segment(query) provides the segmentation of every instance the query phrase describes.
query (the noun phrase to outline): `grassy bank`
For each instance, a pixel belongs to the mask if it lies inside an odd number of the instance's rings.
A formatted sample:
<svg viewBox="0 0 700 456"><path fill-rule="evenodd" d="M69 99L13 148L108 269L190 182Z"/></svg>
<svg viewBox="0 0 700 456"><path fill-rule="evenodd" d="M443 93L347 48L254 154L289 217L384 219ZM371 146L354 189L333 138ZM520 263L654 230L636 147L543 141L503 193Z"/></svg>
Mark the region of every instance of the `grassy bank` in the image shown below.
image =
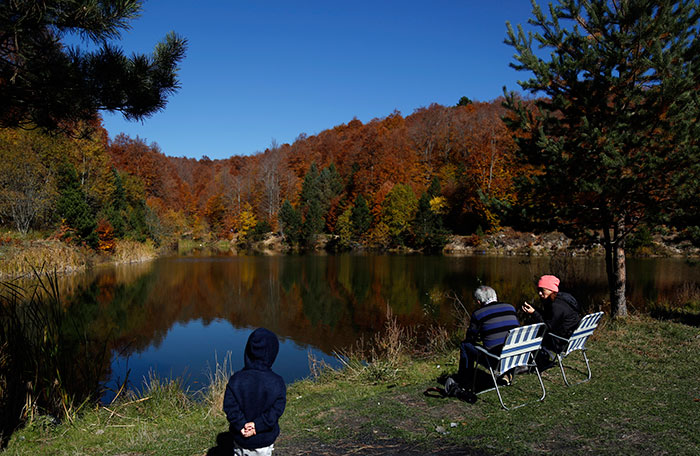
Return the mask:
<svg viewBox="0 0 700 456"><path fill-rule="evenodd" d="M115 241L113 252L105 253L100 253L86 247L50 239L35 239L9 238L0 243L0 280L32 275L37 270L62 274L82 271L98 264L107 263L129 263L147 261L153 259L157 256L157 251L151 242L140 242L124 239Z"/></svg>
<svg viewBox="0 0 700 456"><path fill-rule="evenodd" d="M700 332L697 327L645 318L603 323L589 343L593 380L567 389L557 369L544 373L547 399L507 413L500 408L495 392L482 394L474 405L451 398L435 398L422 395L426 388L438 385L436 378L456 370L456 350L447 350L425 357L409 356L404 347L393 346L392 358L377 358L368 366L350 363L344 371L322 370L314 380L304 380L289 386L287 409L281 421L282 433L275 446L277 455L334 454L640 454L696 454L700 443L700 382L696 381L700 365ZM59 424L43 416L14 434L4 454L31 455L41 454L174 455L225 454L227 422L220 409L222 384L228 374L222 370L214 387L195 398L183 392L177 382L151 381L141 397L129 396L107 407L91 408ZM517 376L514 385L505 389L506 399L516 400L535 397L536 375ZM583 363L569 362L580 369Z"/></svg>

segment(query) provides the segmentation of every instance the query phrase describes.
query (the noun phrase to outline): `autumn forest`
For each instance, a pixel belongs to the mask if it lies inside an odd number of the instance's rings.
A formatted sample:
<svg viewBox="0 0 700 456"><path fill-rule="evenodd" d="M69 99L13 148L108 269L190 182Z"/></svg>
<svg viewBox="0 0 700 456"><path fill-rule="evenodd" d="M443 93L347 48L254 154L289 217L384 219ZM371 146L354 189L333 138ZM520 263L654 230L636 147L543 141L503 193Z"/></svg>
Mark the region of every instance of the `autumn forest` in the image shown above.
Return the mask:
<svg viewBox="0 0 700 456"><path fill-rule="evenodd" d="M282 233L288 247L302 250L314 244L319 234L330 234L333 249L406 247L439 251L449 233L466 235L495 229L504 224L524 224L516 217L528 197L519 192L516 178L528 170L517 164L513 137L501 118L507 113L500 99L489 102L472 102L465 97L455 106L430 105L404 117L398 112L364 123L356 119L311 136L300 134L293 144L272 144L262 153L219 160L168 157L156 144L119 134L111 140L99 122L82 127L89 134L64 136L34 130L0 129L0 148L5 158L0 165L2 196L0 210L2 224L24 233L37 229L108 252L116 239L125 237L164 246L181 237L199 240L233 239L241 246L271 231Z"/></svg>

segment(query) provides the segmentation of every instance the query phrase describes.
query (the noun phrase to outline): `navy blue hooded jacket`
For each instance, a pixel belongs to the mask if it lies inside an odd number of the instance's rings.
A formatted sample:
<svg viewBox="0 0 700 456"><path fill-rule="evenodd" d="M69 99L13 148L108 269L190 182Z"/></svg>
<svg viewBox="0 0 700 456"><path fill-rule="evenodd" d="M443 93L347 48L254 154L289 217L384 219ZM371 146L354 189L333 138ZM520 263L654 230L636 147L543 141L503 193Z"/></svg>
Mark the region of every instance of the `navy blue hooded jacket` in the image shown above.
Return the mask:
<svg viewBox="0 0 700 456"><path fill-rule="evenodd" d="M273 444L280 432L278 421L284 411L286 403L286 387L283 378L272 371L271 367L279 352L279 342L275 334L265 328L258 328L249 336L244 355L244 368L230 377L224 396L223 409L230 424L230 429L234 439L240 447L247 449L261 448ZM247 422L255 422L256 435L245 439L240 432Z"/></svg>

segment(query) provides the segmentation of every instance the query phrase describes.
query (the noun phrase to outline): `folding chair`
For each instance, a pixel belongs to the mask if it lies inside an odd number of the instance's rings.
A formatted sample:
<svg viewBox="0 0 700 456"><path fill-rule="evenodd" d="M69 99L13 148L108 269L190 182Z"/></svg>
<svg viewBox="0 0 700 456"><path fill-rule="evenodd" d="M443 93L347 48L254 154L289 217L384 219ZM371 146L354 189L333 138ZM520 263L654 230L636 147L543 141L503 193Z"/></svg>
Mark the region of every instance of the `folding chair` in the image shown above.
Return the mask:
<svg viewBox="0 0 700 456"><path fill-rule="evenodd" d="M563 378L567 386L571 386L568 381L563 364L563 359L571 353L577 350L581 350L587 369L588 377L574 384L578 384L587 382L591 379L592 375L587 356L585 344L596 328L604 312L599 312L587 315L582 319L579 325L568 339L549 333L550 336L565 342L566 346L561 352L557 354L557 357Z"/></svg>
<svg viewBox="0 0 700 456"><path fill-rule="evenodd" d="M528 404L528 402L509 408L504 404L498 384L497 377L501 376L511 370L521 366L533 367L537 374L542 391L542 396L538 401L544 400L546 393L540 373L535 362L535 357L541 346L545 324L543 322L515 328L509 331L500 355L496 356L480 346L476 346L477 352L477 366L482 359L486 361L484 365L488 367L495 387L476 393L481 394L495 389L502 407L507 410L518 408ZM474 369L473 386L476 379L476 369ZM492 364L497 366L495 372Z"/></svg>

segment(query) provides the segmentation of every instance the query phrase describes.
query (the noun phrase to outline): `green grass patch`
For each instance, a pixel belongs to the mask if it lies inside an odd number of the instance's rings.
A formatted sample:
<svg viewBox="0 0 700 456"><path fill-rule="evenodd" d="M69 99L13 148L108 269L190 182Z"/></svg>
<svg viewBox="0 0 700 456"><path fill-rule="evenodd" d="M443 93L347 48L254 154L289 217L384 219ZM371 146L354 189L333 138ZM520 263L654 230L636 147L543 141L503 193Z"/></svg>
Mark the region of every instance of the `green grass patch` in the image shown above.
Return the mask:
<svg viewBox="0 0 700 456"><path fill-rule="evenodd" d="M183 256L194 255L206 255L227 254L231 252L234 246L230 240L220 240L210 241L186 239L179 239L177 251L179 255Z"/></svg>
<svg viewBox="0 0 700 456"><path fill-rule="evenodd" d="M380 454L385 451L414 450L429 454L602 454L619 455L656 454L695 455L700 447L700 435L697 431L700 414L700 382L696 381L700 365L700 332L696 327L644 317L612 322L604 321L588 343L593 378L590 382L566 388L557 367L544 372L547 399L510 411L502 411L495 392L483 393L474 405L451 398L435 398L422 395L426 388L437 385L439 375L456 372L457 350L418 358L402 357L393 376L373 380L351 371L322 371L318 377L297 382L288 387L287 408L281 422L282 433L275 445L278 454ZM212 454L227 426L217 393L209 392L197 399L183 393L177 383L153 380L141 397L126 397L108 407L95 407L84 411L74 421L57 424L46 418L37 419L13 435L4 454L11 455L61 454L144 455ZM519 375L512 386L502 389L506 402L539 397L536 375ZM578 353L566 360L571 380L583 377L584 366Z"/></svg>

